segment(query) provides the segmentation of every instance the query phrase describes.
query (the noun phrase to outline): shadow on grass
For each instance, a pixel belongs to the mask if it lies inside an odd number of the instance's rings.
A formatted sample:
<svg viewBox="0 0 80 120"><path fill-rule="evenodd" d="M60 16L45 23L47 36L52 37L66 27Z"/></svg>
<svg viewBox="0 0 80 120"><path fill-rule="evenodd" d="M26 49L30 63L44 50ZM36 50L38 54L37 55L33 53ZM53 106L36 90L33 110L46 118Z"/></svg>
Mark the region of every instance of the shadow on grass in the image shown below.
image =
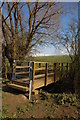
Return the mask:
<svg viewBox="0 0 80 120"><path fill-rule="evenodd" d="M65 79L57 81L56 82L48 85L42 88L42 90L46 91L44 92L55 93L74 93L75 92L74 89L73 81L68 79Z"/></svg>

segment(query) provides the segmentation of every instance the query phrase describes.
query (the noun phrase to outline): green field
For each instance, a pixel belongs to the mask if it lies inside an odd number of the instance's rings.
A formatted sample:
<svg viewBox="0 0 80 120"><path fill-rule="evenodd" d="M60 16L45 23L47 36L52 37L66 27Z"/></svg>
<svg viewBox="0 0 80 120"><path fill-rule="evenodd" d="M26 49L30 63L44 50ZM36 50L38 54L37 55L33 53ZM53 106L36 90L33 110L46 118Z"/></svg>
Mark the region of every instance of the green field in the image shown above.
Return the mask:
<svg viewBox="0 0 80 120"><path fill-rule="evenodd" d="M26 60L30 61L29 60L33 61L46 62L56 62L54 63L58 62L62 63L63 62L68 62L69 64L70 60L70 57L66 55L67 56L43 56L31 57Z"/></svg>
<svg viewBox="0 0 80 120"><path fill-rule="evenodd" d="M24 60L23 60L19 62L25 65L26 65L26 62L29 61L33 61L38 62L36 61L41 62L46 62L59 63L70 63L71 61L69 56L66 55L62 56L41 56L33 57L29 57ZM10 66L9 61L6 59L7 66Z"/></svg>

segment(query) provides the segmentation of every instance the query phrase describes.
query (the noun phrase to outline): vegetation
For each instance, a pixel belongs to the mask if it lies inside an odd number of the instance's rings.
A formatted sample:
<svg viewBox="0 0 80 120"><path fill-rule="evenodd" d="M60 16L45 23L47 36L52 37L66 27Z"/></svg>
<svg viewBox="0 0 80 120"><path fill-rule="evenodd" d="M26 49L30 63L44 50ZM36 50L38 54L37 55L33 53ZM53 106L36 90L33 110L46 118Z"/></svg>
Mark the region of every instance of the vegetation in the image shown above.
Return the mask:
<svg viewBox="0 0 80 120"><path fill-rule="evenodd" d="M69 64L70 60L70 57L66 55L62 55L64 56L43 56L33 57L34 62L35 61L46 62L53 62L58 63L56 62L60 63L58 62L63 63L67 63L68 62Z"/></svg>
<svg viewBox="0 0 80 120"><path fill-rule="evenodd" d="M55 98L57 102L57 104L61 105L69 103L70 104L75 105L77 102L77 96L74 94L68 94L62 93L64 94L55 94L54 93L53 98Z"/></svg>

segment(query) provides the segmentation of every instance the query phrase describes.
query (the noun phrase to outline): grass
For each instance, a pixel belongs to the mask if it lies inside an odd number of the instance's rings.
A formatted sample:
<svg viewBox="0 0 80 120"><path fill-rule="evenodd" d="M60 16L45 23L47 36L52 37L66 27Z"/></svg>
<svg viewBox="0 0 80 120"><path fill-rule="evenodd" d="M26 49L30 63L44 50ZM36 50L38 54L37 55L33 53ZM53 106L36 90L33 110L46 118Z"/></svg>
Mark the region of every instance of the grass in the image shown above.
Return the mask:
<svg viewBox="0 0 80 120"><path fill-rule="evenodd" d="M28 108L24 105L20 105L15 108L19 111L17 112L20 112L28 111Z"/></svg>
<svg viewBox="0 0 80 120"><path fill-rule="evenodd" d="M66 55L64 56L43 56L33 57L33 60L36 61L49 62L61 62L59 63L66 62L70 62L70 57Z"/></svg>
<svg viewBox="0 0 80 120"><path fill-rule="evenodd" d="M18 112L19 113L27 111L29 111L33 110L33 104L32 103L28 103L28 106L24 105L20 105L16 107L16 108Z"/></svg>
<svg viewBox="0 0 80 120"><path fill-rule="evenodd" d="M2 109L2 119L7 118L8 118L8 108L5 106L3 106Z"/></svg>
<svg viewBox="0 0 80 120"><path fill-rule="evenodd" d="M33 61L46 62L54 62L58 63L56 62L64 63L62 62L66 63L71 61L69 56L68 55L65 55L61 56L42 56L32 57L28 57L25 61L24 59L24 64L26 64L26 61ZM6 59L7 66L10 66L9 61Z"/></svg>
<svg viewBox="0 0 80 120"><path fill-rule="evenodd" d="M55 98L58 105L63 105L68 103L72 105L76 105L77 101L77 96L74 94L68 94L62 93L64 94L54 94L53 97Z"/></svg>

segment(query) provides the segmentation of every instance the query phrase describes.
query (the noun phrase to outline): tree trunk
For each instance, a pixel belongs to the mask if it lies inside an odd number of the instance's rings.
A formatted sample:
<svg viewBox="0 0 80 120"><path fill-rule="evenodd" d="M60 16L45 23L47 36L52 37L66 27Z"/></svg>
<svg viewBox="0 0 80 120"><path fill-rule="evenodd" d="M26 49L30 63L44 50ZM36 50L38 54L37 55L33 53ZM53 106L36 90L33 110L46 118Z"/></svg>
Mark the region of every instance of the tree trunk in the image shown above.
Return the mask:
<svg viewBox="0 0 80 120"><path fill-rule="evenodd" d="M78 95L79 100L80 98L80 68L79 57L78 55L78 59L76 59L74 67L75 71L74 80L74 86L76 95Z"/></svg>
<svg viewBox="0 0 80 120"><path fill-rule="evenodd" d="M13 68L13 60L12 59L8 59L10 64L10 80L12 80Z"/></svg>

